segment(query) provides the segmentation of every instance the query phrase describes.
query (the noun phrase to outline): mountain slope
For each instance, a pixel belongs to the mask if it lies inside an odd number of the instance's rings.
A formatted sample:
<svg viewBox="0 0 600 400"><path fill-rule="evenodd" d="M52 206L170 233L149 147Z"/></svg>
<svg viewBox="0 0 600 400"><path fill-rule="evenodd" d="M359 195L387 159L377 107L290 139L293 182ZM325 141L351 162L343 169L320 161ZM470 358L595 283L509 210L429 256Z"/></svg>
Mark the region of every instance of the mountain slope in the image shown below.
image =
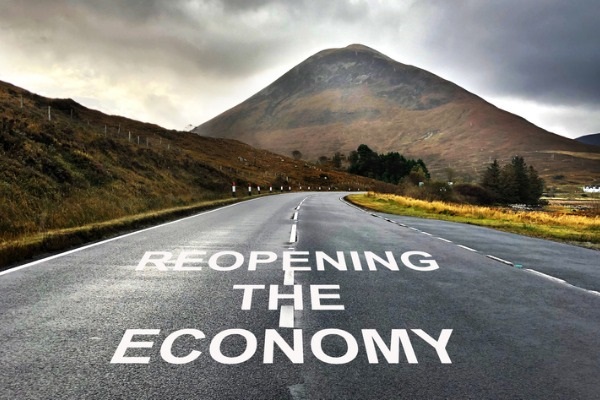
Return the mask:
<svg viewBox="0 0 600 400"><path fill-rule="evenodd" d="M247 184L262 185L263 191L270 185L282 185L287 177L294 188L319 185L368 187L373 181L343 173L325 170L262 150L258 150L236 140L206 138L187 132L169 131L158 126L90 110L69 99L47 99L7 83L0 82L0 243L53 229L69 228L144 212L189 204L206 199L231 197L231 182L238 183L238 194L247 192Z"/></svg>
<svg viewBox="0 0 600 400"><path fill-rule="evenodd" d="M600 146L600 133L596 133L598 134L592 134L579 137L575 139L579 142L590 145L599 146Z"/></svg>
<svg viewBox="0 0 600 400"><path fill-rule="evenodd" d="M299 149L307 159L315 159L323 155L330 156L338 150L347 154L363 142L378 152L398 151L413 158L423 158L434 173L450 167L466 175L476 176L494 158L507 162L515 154L522 155L546 177L552 176L558 170L572 182L587 181L591 171L600 172L599 150L548 132L519 117L499 109L454 84L424 70L397 62L374 50L362 45L352 45L345 48L324 50L302 62L270 85L247 100L192 130L203 136L234 138L258 147L285 154Z"/></svg>

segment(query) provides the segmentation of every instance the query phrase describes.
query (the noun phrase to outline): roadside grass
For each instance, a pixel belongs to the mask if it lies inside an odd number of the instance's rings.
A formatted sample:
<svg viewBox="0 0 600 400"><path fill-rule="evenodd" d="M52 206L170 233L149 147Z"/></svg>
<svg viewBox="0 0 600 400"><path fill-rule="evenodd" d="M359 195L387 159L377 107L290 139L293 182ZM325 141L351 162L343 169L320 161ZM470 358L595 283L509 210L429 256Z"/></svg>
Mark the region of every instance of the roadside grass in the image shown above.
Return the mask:
<svg viewBox="0 0 600 400"><path fill-rule="evenodd" d="M199 202L192 205L177 207L142 213L101 222L88 224L70 228L58 229L35 233L10 240L0 242L0 270L5 269L12 264L39 256L119 235L130 231L187 216L203 211L235 203L247 199L247 197L242 197Z"/></svg>
<svg viewBox="0 0 600 400"><path fill-rule="evenodd" d="M535 237L559 241L595 249L600 249L600 217L581 216L564 213L537 211L513 211L500 208L447 203L436 201L430 202L402 196L381 194L370 192L366 194L359 194L347 196L347 200L358 206L386 213L400 215L458 222L487 227L504 231Z"/></svg>

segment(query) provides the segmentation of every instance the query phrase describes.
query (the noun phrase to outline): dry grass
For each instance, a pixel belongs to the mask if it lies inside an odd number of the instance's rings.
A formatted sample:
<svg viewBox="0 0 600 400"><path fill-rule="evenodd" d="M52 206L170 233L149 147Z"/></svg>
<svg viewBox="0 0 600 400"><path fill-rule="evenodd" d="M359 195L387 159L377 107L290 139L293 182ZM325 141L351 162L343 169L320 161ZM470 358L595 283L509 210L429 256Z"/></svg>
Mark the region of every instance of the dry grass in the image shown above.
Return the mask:
<svg viewBox="0 0 600 400"><path fill-rule="evenodd" d="M239 196L245 195L249 184L262 187L263 193L272 184L275 190L287 181L293 189L322 186L334 189L375 189L376 181L324 168L255 148L234 140L201 137L192 133L166 130L161 127L87 109L71 100L47 99L0 81L0 248L27 248L21 253L28 257L34 247L40 251L57 250L61 242L68 246L86 237L93 241L99 236L95 230L113 232L115 227L122 226L114 220L147 213L160 213L206 201L231 198L231 182L237 182ZM48 106L51 106L52 118L48 122ZM106 222L113 228L99 227ZM9 258L14 261L18 251Z"/></svg>
<svg viewBox="0 0 600 400"><path fill-rule="evenodd" d="M96 223L69 228L49 230L25 235L13 240L0 241L0 269L13 263L45 253L61 250L93 241L100 240L127 231L143 227L217 207L237 202L241 199L226 199L200 202L189 206L171 208L158 211L146 212Z"/></svg>
<svg viewBox="0 0 600 400"><path fill-rule="evenodd" d="M600 248L600 217L576 215L565 213L537 211L512 211L501 208L454 204L435 201L431 202L400 196L379 194L371 192L365 195L352 195L347 198L356 205L383 212L394 214L446 220L473 224L531 236L573 243L594 248Z"/></svg>

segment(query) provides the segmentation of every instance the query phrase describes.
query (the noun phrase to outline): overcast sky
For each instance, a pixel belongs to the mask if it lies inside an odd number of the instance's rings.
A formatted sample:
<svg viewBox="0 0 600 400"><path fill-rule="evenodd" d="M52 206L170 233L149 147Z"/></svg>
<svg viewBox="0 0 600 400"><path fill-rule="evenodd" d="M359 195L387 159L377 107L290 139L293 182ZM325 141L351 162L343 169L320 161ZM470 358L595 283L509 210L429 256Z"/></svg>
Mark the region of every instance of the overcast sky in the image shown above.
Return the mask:
<svg viewBox="0 0 600 400"><path fill-rule="evenodd" d="M452 81L498 106L519 115L550 131L571 137L600 132L600 9L597 0L425 0L421 1L315 0L274 1L257 0L0 0L0 79L49 97L70 97L89 107L181 130L196 126L248 98L297 64L320 50L360 43L371 47L398 61L425 69Z"/></svg>

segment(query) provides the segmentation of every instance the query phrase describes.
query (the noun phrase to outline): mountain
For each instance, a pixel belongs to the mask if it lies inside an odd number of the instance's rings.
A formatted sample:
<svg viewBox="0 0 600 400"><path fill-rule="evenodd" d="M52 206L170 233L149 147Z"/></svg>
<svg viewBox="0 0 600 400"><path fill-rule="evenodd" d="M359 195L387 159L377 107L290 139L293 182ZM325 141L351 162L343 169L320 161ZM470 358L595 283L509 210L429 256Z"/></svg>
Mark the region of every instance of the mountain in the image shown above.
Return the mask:
<svg viewBox="0 0 600 400"><path fill-rule="evenodd" d="M600 146L600 133L596 133L598 134L592 134L579 137L575 139L577 141L586 144L591 145Z"/></svg>
<svg viewBox="0 0 600 400"><path fill-rule="evenodd" d="M186 205L202 200L231 197L231 182L237 182L238 193L244 194L248 184L263 186L263 192L272 184L276 188L288 179L293 188L321 185L343 188L371 188L374 182L368 179L325 169L263 150L258 150L236 140L201 137L189 132L179 132L117 116L111 116L85 107L70 99L49 99L0 81L0 249L4 242L50 230L69 228L150 211Z"/></svg>
<svg viewBox="0 0 600 400"><path fill-rule="evenodd" d="M422 158L431 170L441 178L445 169L450 168L465 176L476 177L494 158L506 163L515 155L521 155L547 179L560 171L564 183L587 182L591 174L600 172L600 149L548 132L515 115L499 109L455 84L419 68L400 63L366 46L352 45L345 48L324 50L310 57L286 73L270 85L240 104L192 130L202 136L233 138L261 148L288 155L298 149L305 158L314 160L321 156L331 156L338 151L347 154L363 142L379 153L397 151L412 158Z"/></svg>

